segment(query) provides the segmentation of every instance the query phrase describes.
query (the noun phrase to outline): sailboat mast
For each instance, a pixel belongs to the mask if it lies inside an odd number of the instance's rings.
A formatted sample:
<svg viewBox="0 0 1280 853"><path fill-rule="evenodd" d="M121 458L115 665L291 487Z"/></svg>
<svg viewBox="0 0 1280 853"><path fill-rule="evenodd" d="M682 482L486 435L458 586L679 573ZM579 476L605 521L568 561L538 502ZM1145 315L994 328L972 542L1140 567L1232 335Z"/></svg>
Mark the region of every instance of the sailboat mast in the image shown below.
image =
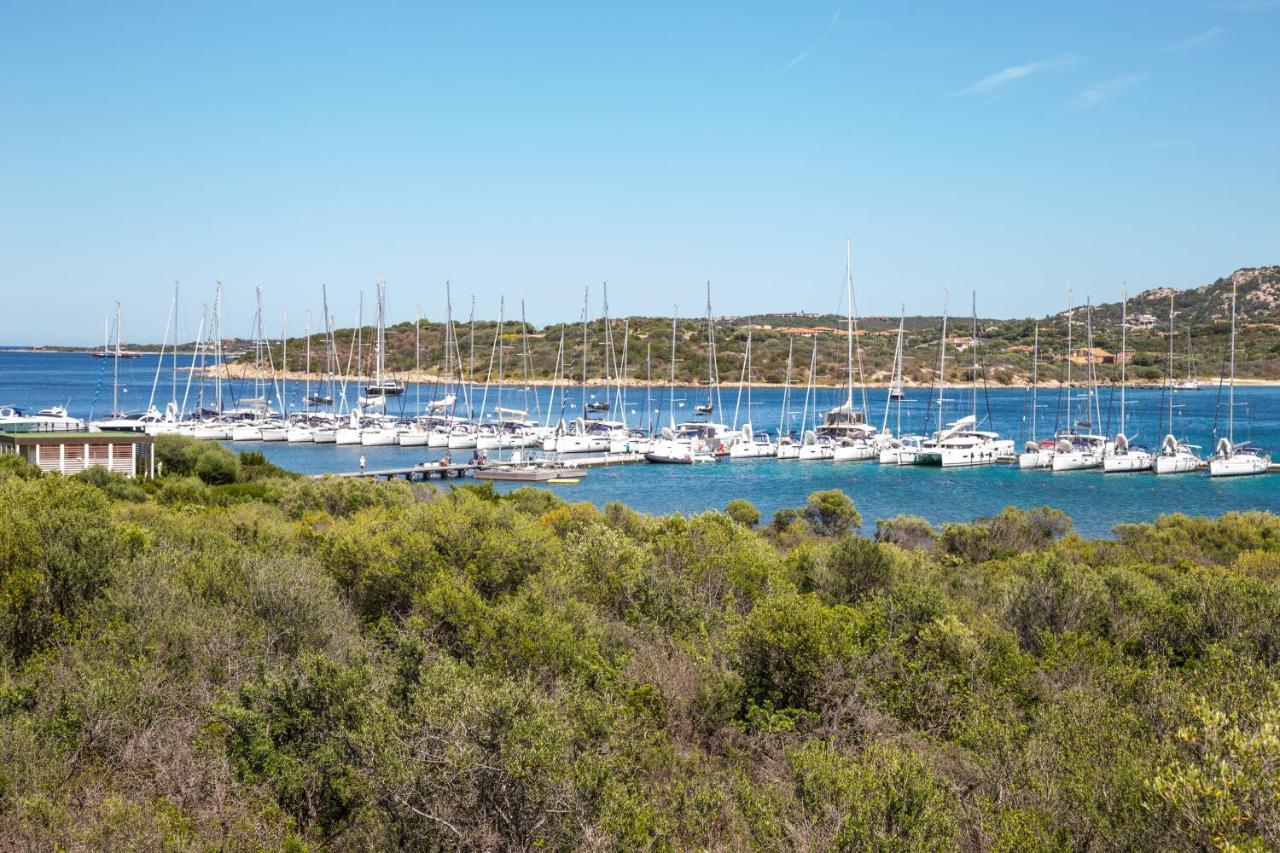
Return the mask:
<svg viewBox="0 0 1280 853"><path fill-rule="evenodd" d="M1173 375L1174 317L1174 298L1171 293L1169 304L1169 364L1166 385L1166 394L1168 398L1168 425L1169 433L1173 434L1173 414L1174 410L1173 399Z"/></svg>
<svg viewBox="0 0 1280 853"><path fill-rule="evenodd" d="M1038 398L1038 374L1039 346L1038 342L1039 326L1037 322L1034 329L1033 350L1032 378L1033 382L1032 390L1031 432L1030 437L1032 441L1038 440L1037 420Z"/></svg>
<svg viewBox="0 0 1280 853"><path fill-rule="evenodd" d="M853 350L853 318L851 264L851 241L846 239L846 267L845 272L846 294L847 375L847 395L846 406L851 412L853 405L854 377Z"/></svg>
<svg viewBox="0 0 1280 853"><path fill-rule="evenodd" d="M708 351L708 407L712 409L713 401L713 391L716 387L715 376L714 330L711 311L710 282L709 279L706 284L706 306Z"/></svg>
<svg viewBox="0 0 1280 853"><path fill-rule="evenodd" d="M1234 396L1236 361L1236 285L1233 280L1231 312L1230 357L1230 380L1228 392L1228 438L1234 448Z"/></svg>
<svg viewBox="0 0 1280 853"><path fill-rule="evenodd" d="M944 288L944 308L942 320L939 353L938 382L938 420L937 427L940 431L944 425L945 388L946 384L945 359L947 340L947 324L949 309L949 290Z"/></svg>
<svg viewBox="0 0 1280 853"><path fill-rule="evenodd" d="M789 339L788 358L787 358L782 405L781 410L778 433L779 438L783 437L788 414L793 360L794 340L794 335L790 335Z"/></svg>
<svg viewBox="0 0 1280 853"><path fill-rule="evenodd" d="M977 418L978 378L979 374L978 355L978 330L976 320L976 291L971 291L971 330L972 370L971 374L972 390L972 403L971 412L976 428Z"/></svg>
<svg viewBox="0 0 1280 853"><path fill-rule="evenodd" d="M671 428L674 429L675 425L674 413L675 409L674 391L675 385L676 345L677 326L678 306L673 306L670 363L669 396L669 416Z"/></svg>
<svg viewBox="0 0 1280 853"><path fill-rule="evenodd" d="M582 331L583 335L582 350L582 375L581 406L580 411L581 415L585 420L587 413L587 389L588 375L587 371L588 353L588 330L589 288L584 286L584 297L582 313Z"/></svg>
<svg viewBox="0 0 1280 853"><path fill-rule="evenodd" d="M1120 393L1120 434L1126 434L1126 383L1127 377L1126 372L1127 350L1127 287L1122 289L1122 320L1121 324L1122 340L1122 345L1120 371L1121 384Z"/></svg>
<svg viewBox="0 0 1280 853"><path fill-rule="evenodd" d="M1069 287L1068 294L1067 327L1066 378L1067 389L1066 408L1067 431L1074 434L1075 428L1075 423L1072 416L1072 406L1074 391L1072 379L1072 368L1074 356L1072 339L1073 321L1072 292Z"/></svg>
<svg viewBox="0 0 1280 853"><path fill-rule="evenodd" d="M121 355L121 304L117 301L115 315L115 355L113 369L113 416L119 416L120 410L118 402L119 386L119 367Z"/></svg>

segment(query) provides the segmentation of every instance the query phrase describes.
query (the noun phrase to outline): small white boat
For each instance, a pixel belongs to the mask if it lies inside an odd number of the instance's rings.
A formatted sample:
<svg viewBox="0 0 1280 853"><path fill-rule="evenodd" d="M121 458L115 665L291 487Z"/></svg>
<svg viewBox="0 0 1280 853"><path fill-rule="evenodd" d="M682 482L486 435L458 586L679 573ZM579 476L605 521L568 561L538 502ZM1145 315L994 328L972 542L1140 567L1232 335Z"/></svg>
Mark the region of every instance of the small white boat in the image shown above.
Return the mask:
<svg viewBox="0 0 1280 853"><path fill-rule="evenodd" d="M833 460L835 455L835 442L827 436L818 436L814 430L807 430L799 447L799 454L797 458L801 461L826 461Z"/></svg>

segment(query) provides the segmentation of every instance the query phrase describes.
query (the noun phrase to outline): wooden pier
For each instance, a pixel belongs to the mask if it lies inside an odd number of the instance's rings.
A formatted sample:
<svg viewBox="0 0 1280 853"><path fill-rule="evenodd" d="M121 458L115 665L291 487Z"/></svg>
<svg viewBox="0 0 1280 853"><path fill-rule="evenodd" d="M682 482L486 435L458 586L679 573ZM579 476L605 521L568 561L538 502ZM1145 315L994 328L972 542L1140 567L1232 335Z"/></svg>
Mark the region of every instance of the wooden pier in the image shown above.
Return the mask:
<svg viewBox="0 0 1280 853"><path fill-rule="evenodd" d="M417 481L460 479L474 473L478 466L471 464L457 464L443 465L427 463L406 467L348 472L341 472L313 475L316 479L327 476L381 480L392 480L401 479L412 482Z"/></svg>

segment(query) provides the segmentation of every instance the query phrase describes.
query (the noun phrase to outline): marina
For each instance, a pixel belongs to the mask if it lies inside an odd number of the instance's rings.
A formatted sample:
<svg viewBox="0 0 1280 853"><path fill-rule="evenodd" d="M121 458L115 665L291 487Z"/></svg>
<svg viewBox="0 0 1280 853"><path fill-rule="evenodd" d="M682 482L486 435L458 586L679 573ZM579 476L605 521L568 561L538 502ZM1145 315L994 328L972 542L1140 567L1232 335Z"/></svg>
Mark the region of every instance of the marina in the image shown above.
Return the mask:
<svg viewBox="0 0 1280 853"><path fill-rule="evenodd" d="M1070 514L1081 532L1105 536L1118 521L1145 521L1168 512L1215 516L1230 510L1280 510L1280 481L1273 477L1208 478L1206 457L1198 456L1183 476L1105 474L1101 467L1066 473L1025 469L1003 460L976 468L942 469L869 460L860 462L744 455L738 442L709 465L647 465L642 453L606 450L571 453L524 448L519 453L555 459L590 476L492 480L500 492L531 483L601 505L617 499L644 511L693 513L720 508L732 497L745 497L766 513L800 504L815 489L840 488L847 491L870 519L913 513L940 524L998 512L1006 505L1059 507ZM392 444L372 445L264 439L220 441L231 450L255 450L277 465L303 474L359 476L359 457L366 458L366 476L433 479L437 485L473 479L469 461L442 481L439 463L447 455L460 464L478 450ZM113 364L75 353L37 353L2 350L0 354L0 400L34 414L49 404L52 387L67 405L67 419L84 418L111 405ZM1212 447L1227 425L1220 416L1228 388L1209 385L1196 392L1129 386L1125 393L1127 438L1158 447L1172 410L1179 447ZM790 445L800 449L814 422L847 402L848 384L838 387L756 387L743 391L737 419L739 436L746 432L775 453ZM989 388L979 411L984 423L1021 444L1037 429L1065 418L1066 389L1043 374L1033 397L1032 388ZM928 388L904 387L899 398L888 385L855 390L860 405L864 389L871 419L904 444L931 432L937 411ZM612 415L644 425L646 400L670 422L666 409L674 403L677 424L699 422L692 410L706 401L706 386L651 387L625 386L613 395ZM1280 446L1280 387L1252 385L1236 387L1237 439L1246 436L1259 446ZM571 421L601 388L576 384L555 387L504 384L503 400L527 399L533 412L563 411ZM149 396L160 356L151 353L120 362L120 400ZM426 402L439 389L410 382L389 407L396 418L412 424L416 397ZM1119 384L1107 382L1098 393L1104 424L1119 429ZM279 380L280 393L290 408L302 407L315 382ZM736 382L716 387L727 407L732 428ZM495 468L509 462L516 448L483 451ZM464 392L482 399L484 387L477 383ZM237 386L225 389L230 408Z"/></svg>

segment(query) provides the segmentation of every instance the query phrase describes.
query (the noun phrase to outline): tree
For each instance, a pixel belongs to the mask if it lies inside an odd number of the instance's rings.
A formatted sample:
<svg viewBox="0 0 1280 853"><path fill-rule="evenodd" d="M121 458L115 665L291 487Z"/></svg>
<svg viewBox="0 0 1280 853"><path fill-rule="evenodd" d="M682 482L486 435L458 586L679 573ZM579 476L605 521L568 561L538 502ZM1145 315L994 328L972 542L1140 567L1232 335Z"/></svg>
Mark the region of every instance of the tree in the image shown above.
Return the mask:
<svg viewBox="0 0 1280 853"><path fill-rule="evenodd" d="M811 493L802 514L819 535L834 537L847 533L853 528L861 526L861 516L851 499L842 490L832 489Z"/></svg>
<svg viewBox="0 0 1280 853"><path fill-rule="evenodd" d="M727 515L740 525L749 528L754 528L760 521L760 512L751 502L744 499L734 499L727 504L725 511Z"/></svg>

